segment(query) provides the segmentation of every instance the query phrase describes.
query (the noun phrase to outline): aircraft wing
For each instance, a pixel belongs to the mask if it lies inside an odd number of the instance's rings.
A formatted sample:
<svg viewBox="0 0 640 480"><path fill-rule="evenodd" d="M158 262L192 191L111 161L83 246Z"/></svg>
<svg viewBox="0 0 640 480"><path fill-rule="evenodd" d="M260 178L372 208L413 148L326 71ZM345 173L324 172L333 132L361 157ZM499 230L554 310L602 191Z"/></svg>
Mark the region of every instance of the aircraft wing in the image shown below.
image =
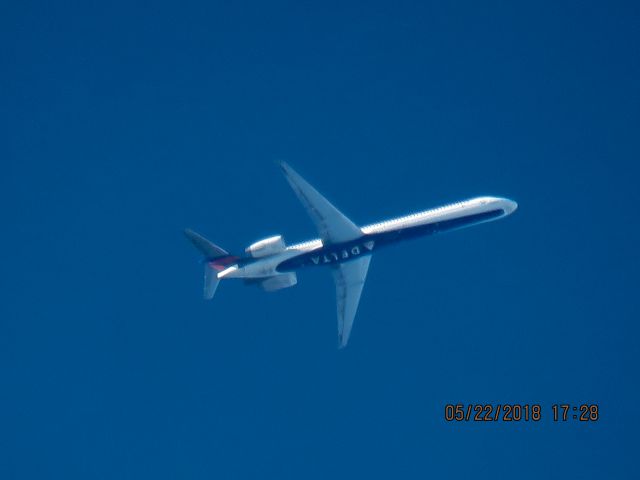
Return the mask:
<svg viewBox="0 0 640 480"><path fill-rule="evenodd" d="M296 194L305 207L316 226L318 230L323 243L340 243L360 238L363 234L361 230L289 166L285 162L281 162L280 165L289 183Z"/></svg>
<svg viewBox="0 0 640 480"><path fill-rule="evenodd" d="M371 258L371 255L367 255L348 262L337 264L332 271L336 285L338 328L339 348L345 347L348 341L366 277Z"/></svg>

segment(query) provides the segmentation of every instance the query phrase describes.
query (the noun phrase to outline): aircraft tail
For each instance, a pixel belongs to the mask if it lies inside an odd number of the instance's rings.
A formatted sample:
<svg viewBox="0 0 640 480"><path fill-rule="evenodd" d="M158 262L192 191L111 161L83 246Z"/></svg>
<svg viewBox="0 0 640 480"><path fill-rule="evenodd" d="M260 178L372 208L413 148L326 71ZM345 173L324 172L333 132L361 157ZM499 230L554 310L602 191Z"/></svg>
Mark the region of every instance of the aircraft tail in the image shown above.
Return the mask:
<svg viewBox="0 0 640 480"><path fill-rule="evenodd" d="M201 251L207 260L213 260L220 257L228 256L230 254L220 247L216 245L201 235L189 229L185 229L184 232L185 236L189 239L196 248Z"/></svg>
<svg viewBox="0 0 640 480"><path fill-rule="evenodd" d="M203 297L206 301L212 299L214 295L219 283L219 279L217 277L217 271L212 268L209 263L204 263L204 280Z"/></svg>
<svg viewBox="0 0 640 480"><path fill-rule="evenodd" d="M201 235L189 229L185 229L184 234L191 242L204 256L203 262L204 272L204 278L203 297L206 301L212 299L219 283L217 276L218 272L223 270L237 261L238 257L233 256Z"/></svg>

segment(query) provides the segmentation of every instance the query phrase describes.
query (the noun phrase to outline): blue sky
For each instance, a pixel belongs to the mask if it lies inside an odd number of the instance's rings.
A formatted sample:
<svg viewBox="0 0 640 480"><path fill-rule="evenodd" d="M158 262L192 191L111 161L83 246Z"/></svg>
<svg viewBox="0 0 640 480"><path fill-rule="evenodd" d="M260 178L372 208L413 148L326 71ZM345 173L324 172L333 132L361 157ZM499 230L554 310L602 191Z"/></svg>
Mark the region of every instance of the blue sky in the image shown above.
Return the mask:
<svg viewBox="0 0 640 480"><path fill-rule="evenodd" d="M634 457L638 423L638 176L640 109L639 7L634 2L156 2L5 3L0 9L1 204L3 218L0 335L0 478L75 478L638 478L639 469ZM506 220L396 246L374 256L349 348L337 351L334 287L328 271L301 272L297 287L272 294L223 282L213 302L202 302L199 255L182 236L184 226L201 232L230 251L240 252L252 241L278 233L291 243L316 236L313 226L274 164L286 160L357 223L363 224L486 193L514 198L521 208ZM443 416L446 403L510 403L541 403L545 417L540 423L446 423ZM602 417L597 423L552 422L551 404L599 403Z"/></svg>

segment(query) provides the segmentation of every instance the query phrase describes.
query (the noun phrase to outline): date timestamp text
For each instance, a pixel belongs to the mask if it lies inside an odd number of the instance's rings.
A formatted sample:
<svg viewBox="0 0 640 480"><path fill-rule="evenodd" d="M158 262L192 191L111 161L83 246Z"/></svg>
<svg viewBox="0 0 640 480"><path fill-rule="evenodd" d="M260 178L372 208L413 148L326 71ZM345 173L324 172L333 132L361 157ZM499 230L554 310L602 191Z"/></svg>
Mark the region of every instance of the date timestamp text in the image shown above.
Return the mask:
<svg viewBox="0 0 640 480"><path fill-rule="evenodd" d="M539 404L446 404L444 410L444 420L450 422L537 422L543 419L545 409ZM599 420L599 406L595 404L585 404L580 405L562 404L554 404L547 411L554 422L578 421L583 422L594 422Z"/></svg>

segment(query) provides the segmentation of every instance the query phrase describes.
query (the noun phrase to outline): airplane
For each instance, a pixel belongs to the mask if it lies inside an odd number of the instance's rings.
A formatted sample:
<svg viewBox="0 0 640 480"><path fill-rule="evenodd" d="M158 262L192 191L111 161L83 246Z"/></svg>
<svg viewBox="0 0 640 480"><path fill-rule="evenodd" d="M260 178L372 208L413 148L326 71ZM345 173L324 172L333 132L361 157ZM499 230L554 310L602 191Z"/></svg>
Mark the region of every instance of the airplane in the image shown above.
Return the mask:
<svg viewBox="0 0 640 480"><path fill-rule="evenodd" d="M204 256L204 299L212 299L220 281L224 279L243 279L245 283L257 285L269 292L297 285L297 271L303 268L325 266L330 267L336 286L338 329L338 348L344 348L348 342L373 252L380 248L400 241L458 229L507 217L517 209L517 203L509 199L489 196L478 197L365 226L359 227L342 213L288 165L280 161L280 166L288 182L312 219L321 238L287 246L282 236L277 235L255 242L245 249L245 254L240 256L230 254L201 235L189 229L184 230L186 236Z"/></svg>

